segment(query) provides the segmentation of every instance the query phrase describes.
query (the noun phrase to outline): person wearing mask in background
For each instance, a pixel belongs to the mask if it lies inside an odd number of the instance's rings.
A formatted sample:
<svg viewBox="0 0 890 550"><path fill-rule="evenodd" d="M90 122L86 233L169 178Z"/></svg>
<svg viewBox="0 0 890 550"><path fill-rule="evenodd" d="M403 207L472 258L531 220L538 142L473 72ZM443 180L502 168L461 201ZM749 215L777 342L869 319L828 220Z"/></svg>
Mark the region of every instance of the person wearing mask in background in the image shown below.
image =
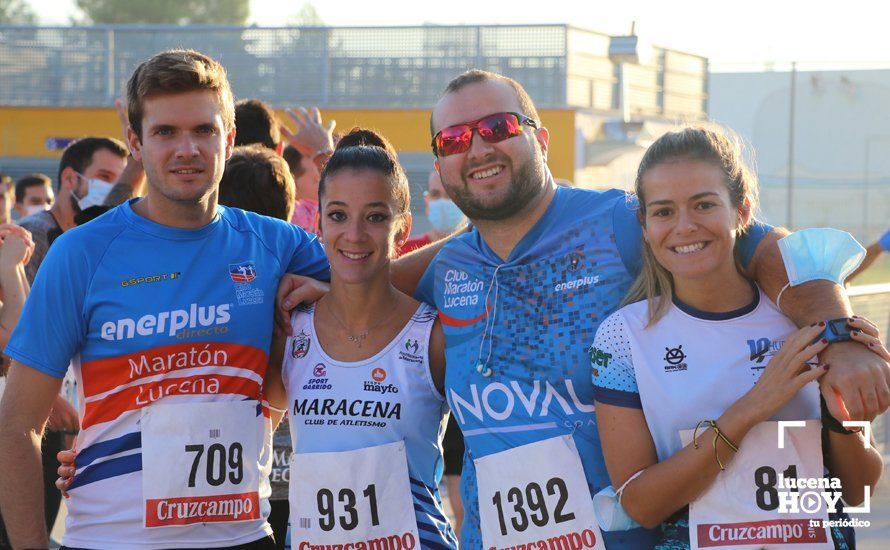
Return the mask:
<svg viewBox="0 0 890 550"><path fill-rule="evenodd" d="M86 137L71 143L64 151L60 160L58 175L58 198L49 210L41 211L20 220L20 225L31 232L35 245L33 256L26 269L29 282L33 283L36 273L54 240L64 232L76 226L75 215L91 206L101 205L126 167L129 153L123 143L115 139L104 137Z"/></svg>
<svg viewBox="0 0 890 550"><path fill-rule="evenodd" d="M54 196L51 179L44 174L36 173L21 178L16 182L14 190L15 200L14 208L20 218L24 218L46 210L50 209L54 201Z"/></svg>
<svg viewBox="0 0 890 550"><path fill-rule="evenodd" d="M431 170L428 177L427 190L424 194L426 206L426 214L432 226L431 230L423 234L407 240L399 249L398 254L402 255L447 237L466 222L466 217L460 209L450 198L446 193L441 181L439 174L436 170Z"/></svg>

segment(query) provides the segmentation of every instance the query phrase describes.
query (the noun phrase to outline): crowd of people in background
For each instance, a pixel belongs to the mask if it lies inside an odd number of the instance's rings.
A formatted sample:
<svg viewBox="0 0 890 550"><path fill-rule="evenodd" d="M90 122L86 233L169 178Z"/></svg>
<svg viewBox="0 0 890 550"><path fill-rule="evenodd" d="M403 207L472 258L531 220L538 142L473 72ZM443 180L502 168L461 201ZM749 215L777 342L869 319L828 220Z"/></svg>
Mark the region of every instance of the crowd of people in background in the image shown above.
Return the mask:
<svg viewBox="0 0 890 550"><path fill-rule="evenodd" d="M515 501L514 491L527 495L545 474L548 494L587 487L593 495L615 485L613 512L631 516L614 531L593 523L587 507L572 491L572 531L613 548L688 547L694 523L713 520L693 503L740 450L742 438L798 396L806 403L781 418L826 418L839 408L835 399L820 403L816 379L829 376L826 358L810 371L805 363L825 350L823 312L844 314L841 299L826 299L818 312L805 306L824 291L791 289L781 312L768 300L785 291L778 256L765 251L778 237L777 230L753 219L756 180L736 190L724 142L703 130L665 137L656 145L702 140L701 150L682 147L639 169L637 203L616 191L595 193L556 184L545 166L550 137L526 91L511 78L473 70L452 81L431 115L435 159L422 193L430 231L411 235L410 191L396 151L385 138L362 128L338 135L316 108L288 109L286 122L258 98L232 102L232 129L226 127L226 102L228 82L144 93L137 70L126 101L117 105L124 138L86 135L63 151L55 178L35 173L16 180L0 174L0 348L6 348L33 285L43 308L56 295L62 253L40 270L59 237L82 224L117 232L115 216L139 221L157 242L130 235L132 248L182 240L153 208L172 205L180 182L221 168L212 186L237 245L256 255L244 235L255 235L268 250L268 259L231 258L229 277L247 287L274 267L282 277L278 298L292 307L302 291L321 301L295 312L272 340L270 377L234 392L261 403L258 415L281 421L270 436L270 539L253 547L255 529L225 531L244 548L285 548L295 492L316 485L291 471L295 440L298 453L359 452L343 464L360 464L371 446L404 442L388 459L407 453L410 521L422 548L438 548L506 546L519 540L507 530L531 519L550 530L549 519ZM713 438L713 453L673 437L692 417L647 426L643 412L674 407L647 395L647 380L639 380L643 331L653 326L653 349L671 348L677 325L726 321L740 328L754 311L786 346L762 375L766 383L718 395L719 384L699 388L715 402L684 415L712 419L696 437ZM80 388L73 368L61 367L64 381L52 404L41 446L45 530L52 530L64 491L93 481L77 455L130 450L138 444L90 434L91 450L74 450L74 436L94 424L97 391ZM409 416L389 425L386 436L362 439L323 425L310 429L296 403L320 389L346 401L371 387L385 393L387 376L400 382ZM839 427L826 436L825 461L853 486L846 499L856 503L881 474L874 455L860 450L850 431ZM19 344L58 340L72 364L102 359L79 352L92 328L80 325L43 340L26 332ZM157 117L161 99L169 112L210 110L223 121L218 128L196 116L194 129L173 121L142 128L148 112ZM175 132L194 133L194 157L171 168L155 157ZM853 418L871 419L886 408L885 386L871 380L860 384L876 398L848 407ZM851 319L853 337L881 361L889 359L871 323ZM719 243L720 259L691 274L676 258ZM413 372L397 378L389 369L419 343L430 347ZM266 280L263 287L238 295L239 305L272 301L278 280ZM372 360L382 374L344 390L350 369ZM890 229L867 252L853 279L890 248ZM860 354L835 345L835 372L863 360ZM72 241L87 251L100 250L84 233L65 242L65 259L77 258ZM442 458L452 524L443 516L438 484ZM540 460L541 473L524 467L511 452L519 447ZM42 368L39 355L11 346L16 362ZM92 287L90 273L78 275L90 300L115 301ZM205 157L203 140L216 133L233 138ZM639 303L615 312L636 277ZM85 312L84 298L70 297L59 315ZM211 72L218 65L199 54L177 54ZM588 281L574 273L597 257L599 273ZM101 341L126 338L122 326L102 327ZM720 221L689 221L709 209L725 211ZM72 541L88 541L103 526L85 526ZM504 515L499 498L506 493L520 515ZM215 202L212 214L180 211L206 224L217 219ZM242 319L256 325L258 349L270 339L255 318ZM849 532L831 532L839 548L856 540ZM272 225L233 213L241 210L281 221ZM657 244L670 231L687 231L688 238ZM835 379L829 383L839 396L853 390ZM319 293L305 278L331 280ZM158 322L139 320L136 330L151 332ZM671 215L684 228L659 230ZM485 318L483 331L468 332L466 326ZM679 196L680 180L700 182ZM738 290L727 304L719 301L731 285ZM696 237L694 225L710 228L707 239ZM474 294L474 280L485 281L484 294ZM567 284L591 287L591 293L573 292ZM10 543L0 522L0 549ZM439 428L450 404L451 414L443 434ZM52 312L26 315L33 324ZM734 418L719 415L746 404ZM688 290L710 285L711 295ZM200 249L202 257L224 252Z"/></svg>

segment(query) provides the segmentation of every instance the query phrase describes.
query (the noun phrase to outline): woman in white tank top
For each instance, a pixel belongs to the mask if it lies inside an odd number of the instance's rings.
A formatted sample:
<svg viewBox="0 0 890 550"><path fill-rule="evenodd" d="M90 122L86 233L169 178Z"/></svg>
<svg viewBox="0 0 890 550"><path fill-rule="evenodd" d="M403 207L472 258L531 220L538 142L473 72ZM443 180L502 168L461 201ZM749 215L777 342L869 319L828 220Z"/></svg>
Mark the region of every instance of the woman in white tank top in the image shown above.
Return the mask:
<svg viewBox="0 0 890 550"><path fill-rule="evenodd" d="M331 291L311 307L296 310L292 317L292 337L275 339L265 386L270 406L289 413L294 452L290 472L291 547L345 544L410 548L456 548L455 536L442 511L438 490L443 465L438 441L447 409L444 397L444 337L434 309L398 291L390 282L390 259L399 243L406 239L411 227L408 182L391 146L373 131L355 129L342 139L323 172L319 188L320 210L319 232L331 265Z"/></svg>
<svg viewBox="0 0 890 550"><path fill-rule="evenodd" d="M822 336L824 322L799 330L741 273L734 254L736 235L750 223L756 204L756 181L743 163L739 146L727 135L699 127L664 135L649 148L640 165L636 186L644 238L644 268L624 307L601 323L591 350L597 418L606 463L614 488L596 496L600 519L610 531L638 525L663 531L659 548L769 548L790 544L797 548L851 548L855 539L846 524L828 521L840 496L850 506L861 503L881 476L882 458L859 433L848 432L821 407L817 381L830 366L817 363L817 354L829 344ZM876 328L864 319L852 318L855 339L890 360L878 338ZM796 487L800 479L821 488Z"/></svg>

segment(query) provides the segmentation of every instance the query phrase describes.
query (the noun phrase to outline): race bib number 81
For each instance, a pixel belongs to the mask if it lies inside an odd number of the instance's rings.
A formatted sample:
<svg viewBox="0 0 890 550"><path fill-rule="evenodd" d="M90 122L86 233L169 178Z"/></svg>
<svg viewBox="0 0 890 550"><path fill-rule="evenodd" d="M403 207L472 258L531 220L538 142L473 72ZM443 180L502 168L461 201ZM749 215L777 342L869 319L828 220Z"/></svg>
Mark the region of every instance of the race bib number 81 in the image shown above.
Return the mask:
<svg viewBox="0 0 890 550"><path fill-rule="evenodd" d="M740 550L783 547L832 550L834 545L824 525L829 516L824 505L808 511L792 505L798 502L800 491L783 487L783 479L821 479L824 475L821 445L821 421L808 419L805 426L785 430L783 448L778 447L778 434L781 429L776 421L761 422L748 432L734 459L705 492L689 505L690 548L731 548ZM679 433L684 444L692 441L693 430L684 430Z"/></svg>
<svg viewBox="0 0 890 550"><path fill-rule="evenodd" d="M259 493L260 472L258 439L261 429L255 400L237 402L154 405L142 411L144 523L146 527L181 526L195 523L248 521L260 518Z"/></svg>

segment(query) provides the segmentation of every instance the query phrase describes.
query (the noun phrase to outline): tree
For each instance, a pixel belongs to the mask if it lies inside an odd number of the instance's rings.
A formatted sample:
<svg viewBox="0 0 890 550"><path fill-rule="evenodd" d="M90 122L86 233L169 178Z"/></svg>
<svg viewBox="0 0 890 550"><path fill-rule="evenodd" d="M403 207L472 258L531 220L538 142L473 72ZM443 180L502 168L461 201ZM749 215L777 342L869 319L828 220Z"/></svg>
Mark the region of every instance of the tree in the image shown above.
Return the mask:
<svg viewBox="0 0 890 550"><path fill-rule="evenodd" d="M0 24L35 24L37 20L36 16L29 6L22 0L0 0Z"/></svg>
<svg viewBox="0 0 890 550"><path fill-rule="evenodd" d="M302 6L299 12L288 17L287 20L288 25L299 26L324 26L324 23L320 15L311 3L307 3Z"/></svg>
<svg viewBox="0 0 890 550"><path fill-rule="evenodd" d="M245 25L250 13L249 0L155 0L147 1L115 0L76 0L77 7L84 13L84 23L148 23L171 24L216 24Z"/></svg>

